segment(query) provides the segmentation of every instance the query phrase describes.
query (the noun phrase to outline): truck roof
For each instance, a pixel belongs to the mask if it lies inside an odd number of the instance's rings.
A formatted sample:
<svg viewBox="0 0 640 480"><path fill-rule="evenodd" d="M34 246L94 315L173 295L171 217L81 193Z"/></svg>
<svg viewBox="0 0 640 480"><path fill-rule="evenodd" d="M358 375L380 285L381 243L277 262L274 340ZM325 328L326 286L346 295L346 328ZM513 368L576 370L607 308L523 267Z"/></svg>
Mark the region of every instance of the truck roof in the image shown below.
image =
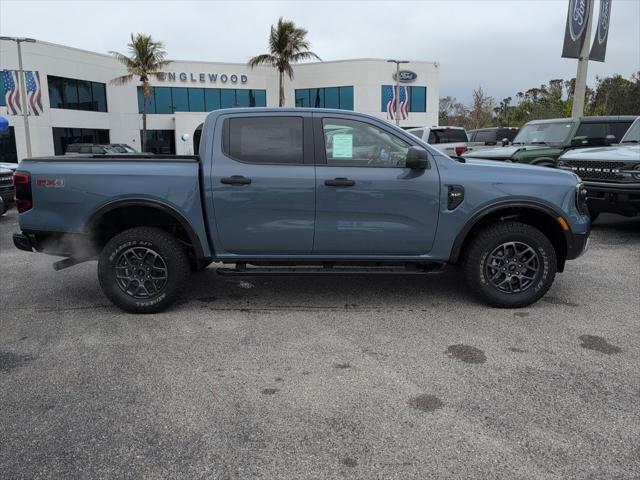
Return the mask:
<svg viewBox="0 0 640 480"><path fill-rule="evenodd" d="M526 123L531 124L551 123L560 122L579 121L583 123L590 123L606 121L633 121L638 117L635 115L619 115L617 116L584 116L578 117L558 118L537 120L533 120Z"/></svg>

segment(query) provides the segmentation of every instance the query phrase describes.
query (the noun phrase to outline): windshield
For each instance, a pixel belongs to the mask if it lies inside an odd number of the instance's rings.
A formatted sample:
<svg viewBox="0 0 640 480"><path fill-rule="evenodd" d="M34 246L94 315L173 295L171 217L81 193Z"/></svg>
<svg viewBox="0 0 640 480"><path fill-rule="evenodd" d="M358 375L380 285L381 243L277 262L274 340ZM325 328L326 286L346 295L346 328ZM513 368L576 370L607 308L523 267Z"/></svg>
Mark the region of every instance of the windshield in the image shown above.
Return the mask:
<svg viewBox="0 0 640 480"><path fill-rule="evenodd" d="M564 122L543 123L535 124L527 124L520 129L513 142L515 144L560 144L564 143L570 133L574 123L569 120Z"/></svg>
<svg viewBox="0 0 640 480"><path fill-rule="evenodd" d="M620 143L640 143L640 118L637 118L622 139Z"/></svg>

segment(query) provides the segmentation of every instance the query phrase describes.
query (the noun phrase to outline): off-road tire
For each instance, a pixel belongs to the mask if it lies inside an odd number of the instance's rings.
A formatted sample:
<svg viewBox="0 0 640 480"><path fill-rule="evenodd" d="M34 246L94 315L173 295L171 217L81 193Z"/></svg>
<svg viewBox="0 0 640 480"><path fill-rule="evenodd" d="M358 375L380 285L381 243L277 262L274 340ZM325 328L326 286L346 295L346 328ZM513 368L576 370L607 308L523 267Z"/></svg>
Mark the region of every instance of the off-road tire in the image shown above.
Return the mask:
<svg viewBox="0 0 640 480"><path fill-rule="evenodd" d="M122 232L114 237L106 244L99 257L98 266L98 279L104 293L110 301L123 310L133 313L152 313L162 311L172 304L179 296L187 282L190 274L190 268L188 255L177 239L162 229L150 227L137 227ZM116 266L119 262L123 262L122 257L132 249L148 250L158 255L146 263L157 261L163 267L166 274L166 279L158 291L143 298L137 298L124 290L116 277ZM118 271L122 273L124 267L119 266ZM148 265L140 263L143 268Z"/></svg>
<svg viewBox="0 0 640 480"><path fill-rule="evenodd" d="M490 306L502 308L516 308L525 307L537 301L546 293L553 283L557 269L557 262L555 250L547 236L537 229L529 225L520 222L510 221L491 225L478 232L470 241L466 248L463 263L463 271L467 284L474 294ZM538 269L528 287L519 292L509 293L500 290L491 280L488 275L487 270L494 267L487 267L491 254L502 246L514 242L531 247L537 258Z"/></svg>

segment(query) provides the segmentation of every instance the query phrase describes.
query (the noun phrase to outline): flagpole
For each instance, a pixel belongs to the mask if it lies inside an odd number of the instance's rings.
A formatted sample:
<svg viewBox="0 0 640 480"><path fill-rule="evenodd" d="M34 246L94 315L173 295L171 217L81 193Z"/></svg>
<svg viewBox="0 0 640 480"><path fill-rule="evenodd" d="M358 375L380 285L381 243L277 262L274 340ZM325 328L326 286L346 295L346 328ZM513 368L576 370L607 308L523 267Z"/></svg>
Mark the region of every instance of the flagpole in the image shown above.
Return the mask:
<svg viewBox="0 0 640 480"><path fill-rule="evenodd" d="M32 153L30 135L26 97L26 91L22 58L21 45L22 42L28 42L33 43L37 41L35 39L27 38L6 37L2 36L0 40L7 40L16 42L17 46L19 68L18 73L18 87L20 90L22 113L24 121L24 125L27 157L32 157Z"/></svg>
<svg viewBox="0 0 640 480"><path fill-rule="evenodd" d="M399 65L402 63L410 63L404 60L399 60L391 59L386 62L397 64L396 65L396 81L395 90L396 88L395 95L395 122L398 127L400 124L399 110L400 98L400 74Z"/></svg>
<svg viewBox="0 0 640 480"><path fill-rule="evenodd" d="M572 117L579 117L583 115L585 102L586 88L587 73L589 58L592 21L594 2L593 0L589 2L589 10L587 20L586 30L578 62L575 86L574 90L572 112Z"/></svg>

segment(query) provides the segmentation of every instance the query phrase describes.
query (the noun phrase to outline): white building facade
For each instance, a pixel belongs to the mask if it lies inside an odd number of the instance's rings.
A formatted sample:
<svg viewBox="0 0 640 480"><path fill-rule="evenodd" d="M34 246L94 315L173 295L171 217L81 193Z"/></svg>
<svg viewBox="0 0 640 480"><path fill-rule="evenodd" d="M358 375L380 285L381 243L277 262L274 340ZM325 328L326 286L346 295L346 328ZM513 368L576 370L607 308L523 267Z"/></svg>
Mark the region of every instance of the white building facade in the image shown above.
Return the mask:
<svg viewBox="0 0 640 480"><path fill-rule="evenodd" d="M67 145L74 143L126 143L140 151L143 101L138 80L123 86L111 84L113 79L126 73L124 67L111 56L40 41L21 43L23 70L37 73L42 109L36 113L29 107L27 116L32 156L64 154ZM226 63L175 61L167 66L163 80L152 80L153 94L147 103L147 150L157 153L197 154L200 127L209 111L221 108L278 106L278 72L270 67L249 68L243 63ZM394 122L395 66L383 59L356 59L294 65L294 79L285 81L285 106L336 108L361 112ZM412 60L401 75L400 102L400 127L436 126L438 117L439 81L438 63ZM16 42L0 40L0 115L9 119L10 129L0 134L0 162L12 162L28 156L24 117L11 106L16 100L19 63ZM190 137L188 141L182 141L184 133Z"/></svg>

